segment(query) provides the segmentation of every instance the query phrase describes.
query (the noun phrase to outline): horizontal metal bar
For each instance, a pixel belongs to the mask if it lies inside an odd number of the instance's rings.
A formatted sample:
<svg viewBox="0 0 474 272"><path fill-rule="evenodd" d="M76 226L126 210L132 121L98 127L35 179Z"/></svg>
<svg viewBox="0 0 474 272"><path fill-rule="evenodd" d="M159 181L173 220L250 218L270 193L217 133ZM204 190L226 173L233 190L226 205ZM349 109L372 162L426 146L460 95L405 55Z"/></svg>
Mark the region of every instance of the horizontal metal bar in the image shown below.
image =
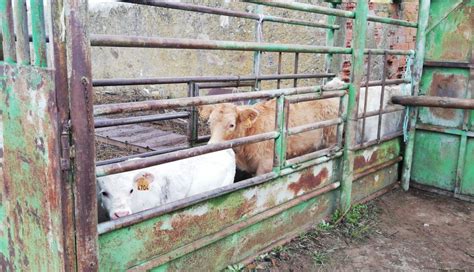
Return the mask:
<svg viewBox="0 0 474 272"><path fill-rule="evenodd" d="M355 151L359 150L375 145L392 140L399 137L403 135L403 131L397 131L397 132L381 137L380 140L374 139L376 140L369 141L355 146L350 150Z"/></svg>
<svg viewBox="0 0 474 272"><path fill-rule="evenodd" d="M343 90L337 91L325 91L323 90L322 92L299 95L297 95L288 97L287 100L290 103L297 103L319 99L326 99L330 98L341 97L347 94L347 91Z"/></svg>
<svg viewBox="0 0 474 272"><path fill-rule="evenodd" d="M297 2L282 0L274 0L270 1L262 0L243 0L243 2L247 2L257 4L282 8L294 10L314 13L326 15L331 15L340 17L351 18L355 18L354 12L348 11L332 8L322 7L314 5L301 3Z"/></svg>
<svg viewBox="0 0 474 272"><path fill-rule="evenodd" d="M412 82L408 79L394 79L390 80L385 80L385 85L392 85L405 84L409 84ZM382 80L378 80L376 81L369 81L368 87L375 86L381 86L382 84ZM362 84L361 82L361 87L366 87L367 85L364 81Z"/></svg>
<svg viewBox="0 0 474 272"><path fill-rule="evenodd" d="M336 145L331 147L313 152L287 160L285 163L285 167L292 167L298 165L307 161L319 158L324 156L334 158L340 157L343 154L340 147Z"/></svg>
<svg viewBox="0 0 474 272"><path fill-rule="evenodd" d="M283 95L292 95L319 92L322 86L312 86L310 87L300 87L294 88L259 91L240 93L218 95L197 97L178 98L174 99L156 100L152 100L136 102L111 104L106 104L94 106L94 116L110 114L148 110L153 110L169 108L184 107L197 106L201 105L223 103L251 99L274 98ZM347 88L347 83L342 87Z"/></svg>
<svg viewBox="0 0 474 272"><path fill-rule="evenodd" d="M313 22L295 19L285 18L276 16L266 15L261 15L253 13L243 12L219 8L210 7L185 3L174 2L166 1L148 0L144 0L132 1L129 0L125 1L120 1L123 2L144 5L159 7L197 12L210 14L221 15L232 17L242 18L265 21L288 24L312 27L334 29L340 29L339 25L332 25L323 23Z"/></svg>
<svg viewBox="0 0 474 272"><path fill-rule="evenodd" d="M147 78L129 78L107 79L101 79L93 80L93 87L117 86L140 85L176 84L186 84L190 82L224 82L233 81L237 82L242 81L253 81L257 80L256 76L253 75L249 76L202 76L180 77ZM326 78L337 76L333 73L323 73L317 74L290 74L268 75L259 75L258 80L267 80L290 79L299 78L297 79Z"/></svg>
<svg viewBox="0 0 474 272"><path fill-rule="evenodd" d="M399 156L395 158L385 162L381 163L369 168L370 169L364 169L363 172L356 173L354 176L354 181L370 175L383 169L393 165L403 160L403 156Z"/></svg>
<svg viewBox="0 0 474 272"><path fill-rule="evenodd" d="M319 122L304 125L296 127L289 128L288 131L288 135L293 135L309 131L323 128L333 126L339 124L343 122L342 118L337 118L335 119L327 120Z"/></svg>
<svg viewBox="0 0 474 272"><path fill-rule="evenodd" d="M449 134L456 135L460 136L465 135L468 137L474 137L474 131L467 131L459 129L443 127L442 126L438 126L418 123L416 126L416 129L421 130L436 132L444 133Z"/></svg>
<svg viewBox="0 0 474 272"><path fill-rule="evenodd" d="M468 69L473 67L473 65L471 63L467 62L463 62L443 61L435 61L425 60L424 62L424 66L429 67L434 67L453 68L466 68Z"/></svg>
<svg viewBox="0 0 474 272"><path fill-rule="evenodd" d="M369 52L373 55L384 55L385 53L388 55L414 55L416 51L412 50L399 50L381 49L364 49L364 54L368 54Z"/></svg>
<svg viewBox="0 0 474 272"><path fill-rule="evenodd" d="M256 84L252 81L248 81L238 82L232 81L231 82L227 82L207 83L196 83L195 85L201 89L224 88L227 87L248 87L253 86Z"/></svg>
<svg viewBox="0 0 474 272"><path fill-rule="evenodd" d="M110 35L92 34L90 37L91 46L104 47L122 47L145 48L162 48L185 49L221 50L244 51L280 52L318 53L347 54L352 54L352 48L337 47L319 46L292 44L261 43L255 42L220 41L211 40L191 39L167 38L139 36Z"/></svg>
<svg viewBox="0 0 474 272"><path fill-rule="evenodd" d="M95 128L99 128L130 124L143 123L157 121L161 121L174 119L181 118L185 118L189 116L189 112L180 112L178 113L169 113L153 115L139 116L121 118L111 119L95 119L94 124Z"/></svg>
<svg viewBox="0 0 474 272"><path fill-rule="evenodd" d="M382 111L378 110L371 111L361 115L358 115L358 119L366 118L379 115L380 113L384 114L389 113L406 110L405 109L405 107L396 105L387 108L383 110Z"/></svg>
<svg viewBox="0 0 474 272"><path fill-rule="evenodd" d="M280 134L277 132L266 132L268 133L259 134L223 142L214 144L210 144L188 149L151 157L143 158L139 160L132 160L96 167L96 176L99 177L118 173L140 169L160 164L209 153L242 145L275 139Z"/></svg>
<svg viewBox="0 0 474 272"><path fill-rule="evenodd" d="M411 96L393 96L391 99L393 103L408 106L431 107L449 108L458 109L474 109L474 99L466 99L445 97L429 96L419 96L415 97Z"/></svg>
<svg viewBox="0 0 474 272"><path fill-rule="evenodd" d="M115 158L96 162L96 167L125 161L134 158L142 158L154 156L166 153L168 153L180 150L188 149L190 147L186 146L180 146L176 147L173 147L160 149L160 150L144 152L139 154L132 155Z"/></svg>
<svg viewBox="0 0 474 272"><path fill-rule="evenodd" d="M390 18L377 16L373 15L368 15L367 18L368 21L381 23L395 25L406 27L417 28L418 26L416 22L411 22L403 20Z"/></svg>

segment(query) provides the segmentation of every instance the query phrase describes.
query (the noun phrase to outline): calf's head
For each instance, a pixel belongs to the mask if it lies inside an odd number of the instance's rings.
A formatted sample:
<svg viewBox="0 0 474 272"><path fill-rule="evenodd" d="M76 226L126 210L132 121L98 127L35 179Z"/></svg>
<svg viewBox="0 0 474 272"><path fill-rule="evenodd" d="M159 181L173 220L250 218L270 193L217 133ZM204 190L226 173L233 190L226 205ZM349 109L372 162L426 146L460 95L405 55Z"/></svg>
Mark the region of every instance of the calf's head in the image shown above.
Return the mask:
<svg viewBox="0 0 474 272"><path fill-rule="evenodd" d="M132 197L139 191L146 191L150 189L151 184L154 180L154 176L150 173L146 172L132 173L121 173L99 178L97 179L98 191L101 204L108 214L111 219L115 219L137 212L132 210Z"/></svg>
<svg viewBox="0 0 474 272"><path fill-rule="evenodd" d="M200 118L203 120L207 120L211 131L211 137L208 143L215 143L233 139L244 136L244 131L252 126L259 116L259 112L250 106L239 106L229 103L223 103L225 104L209 105L199 107Z"/></svg>

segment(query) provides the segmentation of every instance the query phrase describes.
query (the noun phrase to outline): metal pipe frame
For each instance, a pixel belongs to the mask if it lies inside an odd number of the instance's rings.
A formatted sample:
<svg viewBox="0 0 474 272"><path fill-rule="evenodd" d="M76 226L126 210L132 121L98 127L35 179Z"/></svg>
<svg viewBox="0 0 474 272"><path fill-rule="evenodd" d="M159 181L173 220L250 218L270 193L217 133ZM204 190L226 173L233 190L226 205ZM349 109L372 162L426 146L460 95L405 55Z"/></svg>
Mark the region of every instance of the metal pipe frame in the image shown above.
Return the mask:
<svg viewBox="0 0 474 272"><path fill-rule="evenodd" d="M130 0L121 1L122 2L143 5L166 8L189 11L225 16L248 19L287 24L319 28L335 29L339 29L341 27L339 25L314 22L306 21L297 19L285 18L276 16L268 15L263 15L263 13L261 18L258 14L252 14L252 13L236 11L220 8L206 7L208 6L190 4L186 3L180 3L167 1L147 0L130 1Z"/></svg>
<svg viewBox="0 0 474 272"><path fill-rule="evenodd" d="M18 63L24 65L30 65L31 61L30 54L29 38L28 29L28 20L26 8L26 0L20 0L16 2L14 11L15 15L15 21L16 45L17 59Z"/></svg>
<svg viewBox="0 0 474 272"><path fill-rule="evenodd" d="M107 79L101 79L93 80L93 87L119 86L144 85L174 84L186 84L190 82L200 83L205 82L231 82L252 81L256 81L257 77L253 75L248 76L209 76L175 77L151 78L129 78ZM316 79L321 78L334 77L335 73L317 73L315 74L289 74L267 75L260 75L257 80L275 80L292 79L296 78L301 79Z"/></svg>
<svg viewBox="0 0 474 272"><path fill-rule="evenodd" d="M361 120L361 119L363 120L366 118L376 116L380 114L392 113L393 112L401 111L405 110L405 108L400 106L392 106L392 107L380 110L376 110L367 112L364 114L358 116L358 119Z"/></svg>
<svg viewBox="0 0 474 272"><path fill-rule="evenodd" d="M111 119L95 119L94 124L95 128L100 128L116 126L125 125L130 124L143 123L168 120L180 118L187 118L190 114L187 112L180 112L178 113L169 113L153 115L138 116L121 118Z"/></svg>
<svg viewBox="0 0 474 272"><path fill-rule="evenodd" d="M454 109L465 109L470 110L474 109L474 99L449 98L449 97L424 96L415 96L417 97L409 96L393 96L391 99L393 103L402 105L406 106L425 107L453 108Z"/></svg>
<svg viewBox="0 0 474 272"><path fill-rule="evenodd" d="M367 66L366 81L364 85L365 85L365 92L363 109L363 113L362 115L363 119L362 124L362 128L360 140L360 143L362 143L365 135L366 115L368 96L369 82L370 78L371 66L371 52L368 53ZM357 106L357 111L359 111L360 105L360 101ZM360 100L360 92L359 94L359 102ZM385 79L383 79L383 84L385 81Z"/></svg>
<svg viewBox="0 0 474 272"><path fill-rule="evenodd" d="M382 112L383 108L383 104L385 93L385 85L387 70L387 66L386 68L387 62L387 56L386 52L383 56L383 60L382 77L382 83L380 96L379 105L378 125L377 128L377 139L379 140L381 136L381 131L383 115ZM367 102L367 98L366 96L366 100Z"/></svg>
<svg viewBox="0 0 474 272"><path fill-rule="evenodd" d="M309 131L323 128L332 126L337 125L343 122L342 118L334 118L336 119L327 120L314 123L312 123L291 128L288 129L288 134L289 136Z"/></svg>
<svg viewBox="0 0 474 272"><path fill-rule="evenodd" d="M377 139L360 144L357 145L351 148L351 151L356 151L370 147L376 144L378 144L386 142L394 139L399 137L403 135L403 131L397 131L397 132L387 135L384 136L379 139Z"/></svg>
<svg viewBox="0 0 474 272"><path fill-rule="evenodd" d="M271 90L241 93L218 95L199 97L194 97L160 100L154 100L126 103L107 104L99 105L94 107L94 116L119 113L149 110L155 110L168 108L185 107L231 102L250 99L273 98L285 95L294 95L318 92L321 90L321 86L311 86L309 87L302 87ZM342 90L348 86L343 86Z"/></svg>
<svg viewBox="0 0 474 272"><path fill-rule="evenodd" d="M355 174L354 177L354 181L358 180L364 177L368 176L394 164L398 163L403 160L403 156L399 156L395 158L385 162L378 164L363 172Z"/></svg>
<svg viewBox="0 0 474 272"><path fill-rule="evenodd" d="M325 99L345 96L348 92L345 90L341 90L339 91L323 91L315 93L304 94L300 95L295 95L287 98L287 100L290 104L304 102L319 99Z"/></svg>
<svg viewBox="0 0 474 272"><path fill-rule="evenodd" d="M11 64L16 63L17 60L15 48L15 35L13 15L12 5L12 1L0 1L0 14L2 33L3 60L7 63Z"/></svg>

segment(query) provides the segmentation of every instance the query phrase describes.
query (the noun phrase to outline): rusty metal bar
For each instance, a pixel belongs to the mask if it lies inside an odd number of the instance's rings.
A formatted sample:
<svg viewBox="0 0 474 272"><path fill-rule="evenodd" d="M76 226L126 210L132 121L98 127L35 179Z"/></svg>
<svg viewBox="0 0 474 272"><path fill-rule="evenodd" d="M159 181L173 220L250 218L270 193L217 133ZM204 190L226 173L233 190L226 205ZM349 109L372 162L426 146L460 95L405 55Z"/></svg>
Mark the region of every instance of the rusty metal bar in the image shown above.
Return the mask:
<svg viewBox="0 0 474 272"><path fill-rule="evenodd" d="M146 48L163 48L186 49L224 50L241 51L283 52L318 53L351 54L352 48L317 46L292 44L283 44L248 42L225 41L190 39L167 38L125 35L109 35L95 34L90 37L91 46L102 47L123 47Z"/></svg>
<svg viewBox="0 0 474 272"><path fill-rule="evenodd" d="M32 34L33 40L34 62L35 66L43 67L47 67L47 57L46 36L43 0L30 0Z"/></svg>
<svg viewBox="0 0 474 272"><path fill-rule="evenodd" d="M371 66L371 53L370 50L368 54L367 69L365 87L365 93L363 109L363 114L362 129L361 134L360 143L362 143L365 135L366 115L367 108L368 94L368 90L370 82L369 83L370 78ZM359 112L359 104L357 107L357 112ZM360 92L359 95L359 101L358 101L360 104Z"/></svg>
<svg viewBox="0 0 474 272"><path fill-rule="evenodd" d="M165 263L171 259L178 258L196 250L197 248L201 248L211 244L237 232L238 232L266 219L281 213L304 202L323 194L339 188L340 184L339 182L335 182L306 194L297 197L276 207L269 209L256 215L228 227L216 233L204 237L173 251L166 253L139 266L134 267L129 271L143 271L151 269Z"/></svg>
<svg viewBox="0 0 474 272"><path fill-rule="evenodd" d="M295 53L294 66L294 74L298 74L298 69L299 57L299 53ZM297 87L297 79L296 77L293 81L293 87Z"/></svg>
<svg viewBox="0 0 474 272"><path fill-rule="evenodd" d="M394 164L398 163L403 160L403 156L399 156L395 158L390 160L376 165L367 169L360 173L355 174L354 177L354 181L370 175L379 171Z"/></svg>
<svg viewBox="0 0 474 272"><path fill-rule="evenodd" d="M385 91L385 84L387 69L386 67L387 63L387 55L385 52L383 59L382 78L382 83L380 96L379 107L379 114L377 130L377 139L380 139L381 133L382 122L383 114L382 115L384 97Z"/></svg>
<svg viewBox="0 0 474 272"><path fill-rule="evenodd" d="M198 123L197 118L197 114L195 106L191 106L189 109L190 113L188 116L187 136L188 140L189 146L194 146L196 138L197 138L197 127ZM188 85L188 97L193 97L197 96L194 94L199 93L199 91L196 92L195 88L199 88L193 82L189 82Z"/></svg>
<svg viewBox="0 0 474 272"><path fill-rule="evenodd" d="M99 161L96 163L96 166L101 166L116 163L125 161L134 158L142 158L154 156L166 153L168 153L180 150L186 149L189 147L185 146L177 146L179 147L174 147L166 148L154 151L150 151L137 154L133 155L125 156L122 157L105 160Z"/></svg>
<svg viewBox="0 0 474 272"><path fill-rule="evenodd" d="M199 87L199 90L204 89L220 88L231 87L249 87L254 86L254 83L249 81L239 82L240 81L234 82L236 81L232 81L228 82L224 82L208 83L195 83L195 85Z"/></svg>
<svg viewBox="0 0 474 272"><path fill-rule="evenodd" d="M338 116L343 119L343 123L339 124L337 130L336 137L336 141L337 145L342 146L343 146L344 142L343 144L344 127L347 121L347 111L349 96L345 95L340 98L339 105L339 111Z"/></svg>
<svg viewBox="0 0 474 272"><path fill-rule="evenodd" d="M261 20L259 15L246 12L242 12L219 8L210 7L185 3L180 3L168 1L147 0L135 1L126 0L121 2L131 3L151 6L182 10L204 13L211 14L227 16L232 17L243 18L257 20ZM264 21L296 25L312 27L333 29L337 29L341 28L338 25L321 23L281 17L268 15L263 15L261 19Z"/></svg>
<svg viewBox="0 0 474 272"><path fill-rule="evenodd" d="M177 113L169 113L153 115L139 116L121 118L111 119L95 119L94 124L95 128L99 128L115 126L131 124L151 122L168 120L180 118L187 118L190 114L187 112L181 112Z"/></svg>
<svg viewBox="0 0 474 272"><path fill-rule="evenodd" d="M287 113L285 113L285 108L286 100L283 95L278 97L276 101L275 112L275 131L279 131L279 136L274 139L274 143L273 170L276 174L280 174L284 160L284 156L286 156L286 136L287 134L285 130L286 126L286 117Z"/></svg>
<svg viewBox="0 0 474 272"><path fill-rule="evenodd" d="M66 28L66 36L68 51L68 66L74 72L70 74L69 80L70 102L70 116L72 128L72 136L74 148L73 173L73 181L72 185L74 193L76 262L76 271L97 271L98 267L97 200L96 192L95 161L93 102L90 50L87 27L88 15L88 4L80 1L66 1L64 9L69 11L65 18ZM42 50L38 50L39 55Z"/></svg>
<svg viewBox="0 0 474 272"><path fill-rule="evenodd" d="M184 107L231 102L250 99L269 98L274 98L283 95L290 95L303 94L317 92L321 89L321 86L312 86L310 87L301 87L284 89L261 91L241 93L218 95L200 97L184 98L160 100L154 100L126 103L109 104L99 105L94 107L94 115L97 116L109 114L148 110L154 110L168 108Z"/></svg>
<svg viewBox="0 0 474 272"><path fill-rule="evenodd" d="M160 164L200 155L226 149L246 144L248 144L275 139L280 134L277 132L268 132L265 133L249 136L219 143L196 147L185 150L182 150L158 156L153 156L137 160L132 160L106 165L100 166L96 168L96 176L99 177L118 173L140 169Z"/></svg>
<svg viewBox="0 0 474 272"><path fill-rule="evenodd" d="M421 130L437 132L454 135L461 136L465 133L467 137L474 137L474 132L472 131L467 131L459 129L442 127L443 126L439 126L424 124L417 124L416 127L417 130Z"/></svg>
<svg viewBox="0 0 474 272"><path fill-rule="evenodd" d="M394 79L390 80L385 80L385 85L387 86L391 85L406 84L410 84L411 82L410 80L406 79ZM376 86L380 86L382 85L382 81L380 80L376 80L378 81L369 81L368 85L369 87ZM366 87L367 85L366 81L365 83L361 83L361 87Z"/></svg>
<svg viewBox="0 0 474 272"><path fill-rule="evenodd" d="M282 65L282 52L278 52L278 63L277 74L280 75L281 75ZM277 82L277 89L280 89L281 83L281 79L278 79Z"/></svg>
<svg viewBox="0 0 474 272"><path fill-rule="evenodd" d="M391 113L394 112L401 111L405 110L405 108L401 106L393 106L388 108L381 110L383 111L377 110L371 111L364 113L366 114L360 115L359 114L358 119L364 119L364 117L370 117L375 116L381 114Z"/></svg>
<svg viewBox="0 0 474 272"><path fill-rule="evenodd" d="M191 81L196 83L205 82L223 82L232 81L236 82L243 81L253 81L257 80L256 76L253 75L249 76L205 76L183 77L146 78L130 78L108 79L101 79L93 80L93 87L117 86L140 85L176 84L186 84ZM321 78L334 77L335 73L322 73L320 74L296 74L298 75L290 74L266 75L259 75L258 80L271 80L292 79L297 78L301 79L305 78Z"/></svg>
<svg viewBox="0 0 474 272"><path fill-rule="evenodd" d="M14 31L14 24L12 6L12 2L9 0L0 0L0 15L1 20L0 25L2 29L2 35L3 57L4 61L11 64L16 62L15 42Z"/></svg>
<svg viewBox="0 0 474 272"><path fill-rule="evenodd" d="M318 99L326 99L330 98L341 97L347 94L347 90L341 90L339 91L326 91L322 92L314 93L299 95L292 96L287 98L288 102L291 103L297 103L315 100Z"/></svg>
<svg viewBox="0 0 474 272"><path fill-rule="evenodd" d="M289 128L288 131L288 135L293 135L301 133L312 130L320 129L326 127L337 125L343 122L342 118L337 118L333 119L304 125L296 127Z"/></svg>
<svg viewBox="0 0 474 272"><path fill-rule="evenodd" d="M315 159L326 156L327 157L335 158L340 157L342 156L341 147L336 145L332 147L320 150L306 154L290 159L286 161L285 166L290 166L297 165L310 160Z"/></svg>
<svg viewBox="0 0 474 272"><path fill-rule="evenodd" d="M382 17L373 15L368 15L367 18L368 21L394 25L405 27L416 28L418 27L418 24L415 22L411 22L403 20L390 18L386 17Z"/></svg>
<svg viewBox="0 0 474 272"><path fill-rule="evenodd" d="M415 96L417 97L409 96L393 96L391 100L393 103L402 105L406 106L429 107L451 108L456 109L470 109L470 110L474 109L474 99L465 99L444 97L426 96Z"/></svg>
<svg viewBox="0 0 474 272"><path fill-rule="evenodd" d="M364 54L368 54L370 52L374 55L382 55L386 54L391 55L414 55L416 51L412 50L398 50L380 49L364 49Z"/></svg>
<svg viewBox="0 0 474 272"><path fill-rule="evenodd" d="M26 8L26 0L18 0L15 4L15 11L14 9L15 17L16 48L17 56L17 62L22 65L29 65L31 61L30 56L29 36L28 31L28 20Z"/></svg>
<svg viewBox="0 0 474 272"><path fill-rule="evenodd" d="M467 68L467 69L471 68L472 64L468 62L464 62L444 61L437 61L425 60L424 62L424 66L429 67L434 67L453 68Z"/></svg>
<svg viewBox="0 0 474 272"><path fill-rule="evenodd" d="M362 149L378 144L388 141L392 140L399 137L403 135L403 131L399 131L388 135L386 135L380 138L380 140L374 139L376 140L369 141L362 144L357 145L352 148L353 151L361 150Z"/></svg>
<svg viewBox="0 0 474 272"><path fill-rule="evenodd" d="M307 12L316 13L318 14L329 15L348 18L354 18L355 16L354 12L342 10L334 8L330 8L307 4L297 2L293 2L282 0L274 0L270 1L262 0L245 0L242 2L247 2L275 7L288 9Z"/></svg>
<svg viewBox="0 0 474 272"><path fill-rule="evenodd" d="M335 37L335 30L333 29L327 29L326 32L326 46L334 46L335 44L334 35ZM324 68L325 72L329 72L333 69L331 69L333 58L333 54L326 54L325 57L325 66ZM325 21L329 24L334 24L336 21L336 17L334 16L328 16ZM329 3L329 7L335 9L336 9L337 5L336 3ZM325 84L327 79L323 79L323 84Z"/></svg>

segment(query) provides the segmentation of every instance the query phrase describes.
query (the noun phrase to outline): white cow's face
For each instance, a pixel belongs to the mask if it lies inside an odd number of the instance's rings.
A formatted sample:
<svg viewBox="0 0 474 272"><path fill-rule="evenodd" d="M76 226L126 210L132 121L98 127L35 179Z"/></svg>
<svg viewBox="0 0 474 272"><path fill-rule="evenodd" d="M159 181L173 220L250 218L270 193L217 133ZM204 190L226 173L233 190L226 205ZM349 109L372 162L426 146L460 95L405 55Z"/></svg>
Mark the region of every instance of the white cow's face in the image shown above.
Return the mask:
<svg viewBox="0 0 474 272"><path fill-rule="evenodd" d="M149 190L149 188L155 177L151 173L143 172L136 174L125 173L110 175L111 176L102 177L97 179L98 188L98 192L103 208L107 211L110 218L115 219L131 214L133 212L131 208L133 194L138 190Z"/></svg>

